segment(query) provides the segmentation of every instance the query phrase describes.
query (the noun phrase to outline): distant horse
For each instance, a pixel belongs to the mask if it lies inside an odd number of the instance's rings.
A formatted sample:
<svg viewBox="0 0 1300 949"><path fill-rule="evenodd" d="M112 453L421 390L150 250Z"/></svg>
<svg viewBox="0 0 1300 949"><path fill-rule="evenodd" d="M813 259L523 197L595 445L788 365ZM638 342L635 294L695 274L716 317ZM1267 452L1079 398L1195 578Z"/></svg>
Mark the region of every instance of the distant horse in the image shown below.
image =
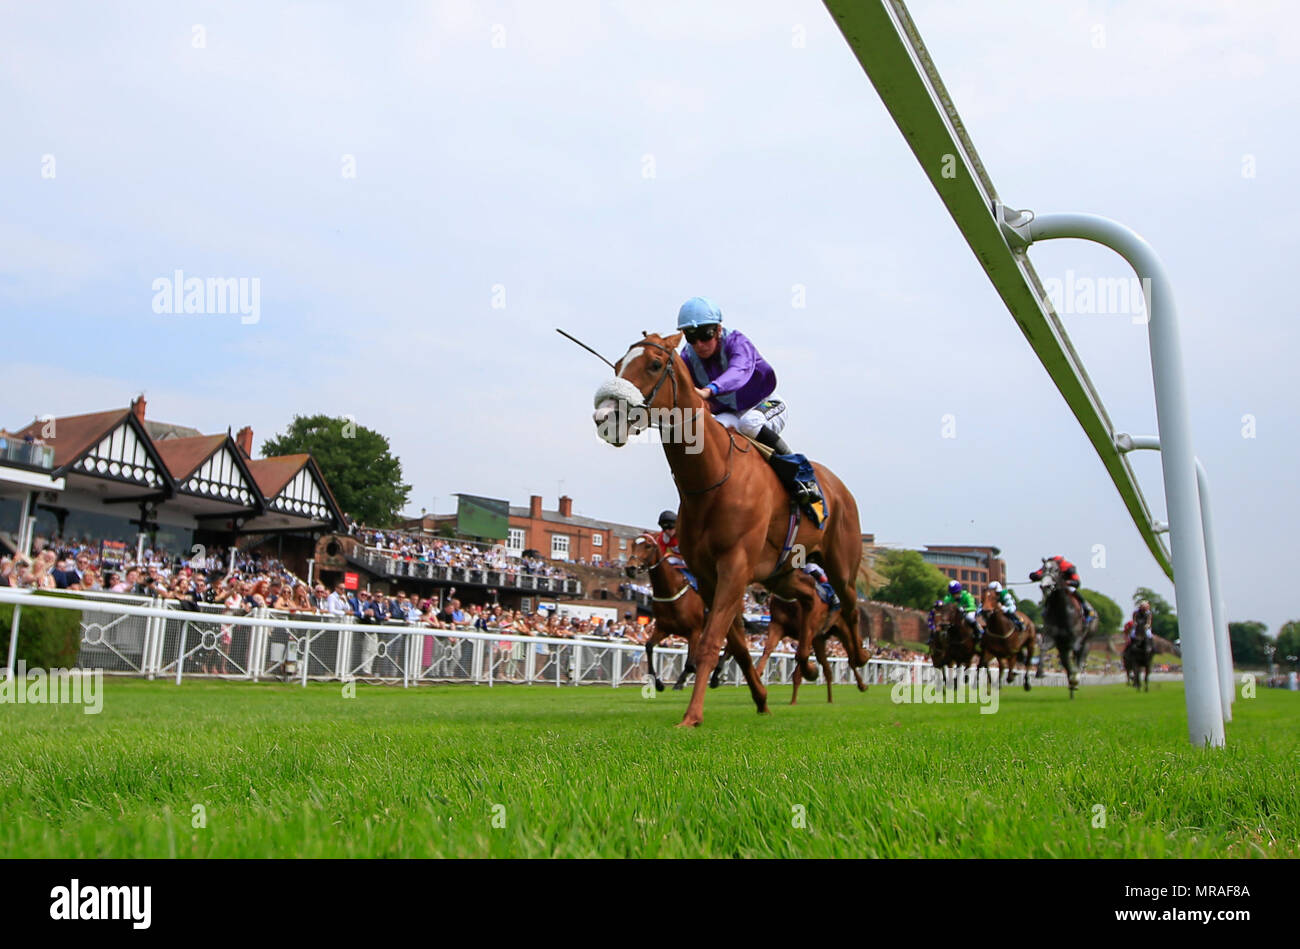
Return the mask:
<svg viewBox="0 0 1300 949"><path fill-rule="evenodd" d="M985 592L982 604L986 630L980 644L980 660L977 672L986 669L989 656L997 658L999 665L999 680L1005 678L1008 685L1012 682L1017 661L1024 665L1023 685L1026 691L1030 691L1030 672L1036 638L1036 627L1024 613L1016 612L1024 627L1018 630L1003 610L997 594L990 590Z"/></svg>
<svg viewBox="0 0 1300 949"><path fill-rule="evenodd" d="M832 669L825 647L828 638L833 635L841 641L847 652L852 640L839 610L831 611L828 604L819 597L815 598L809 623L803 623L802 608L798 602L773 595L769 598L770 626L762 655L756 667L757 674L761 676L771 654L782 637L795 638L799 631L806 629L812 632L812 649L825 677L828 703L832 702ZM811 681L816 680L816 668L811 668L812 674L807 674L811 663L796 663L792 679L793 686L791 704L796 704L799 687L805 676ZM858 666L851 667L861 689L867 689Z"/></svg>
<svg viewBox="0 0 1300 949"><path fill-rule="evenodd" d="M813 464L828 510L821 528L799 512L779 478L751 441L718 423L696 391L696 383L677 350L683 334L667 336L646 333L614 366L615 377L597 389L593 419L602 438L619 448L652 424L658 425L662 447L679 492L679 547L698 579L707 611L704 632L690 647L698 677L680 726L698 726L703 719L704 679L713 672L724 643L741 666L758 713L767 712L767 690L754 672L745 641L742 611L745 588L756 581L773 593L797 600L801 608L795 661L816 673L808 659L812 648L811 624L817 595L813 579L796 565L797 561L820 563L843 606L850 664L859 668L868 661L860 639L855 582L863 551L856 501L840 480L826 467Z"/></svg>
<svg viewBox="0 0 1300 949"><path fill-rule="evenodd" d="M966 622L964 609L959 603L935 604L930 617L932 631L929 643L931 651L932 663L939 669L944 692L947 688L947 669L953 665L961 670L965 681L969 682L969 667L977 652L974 634L970 630ZM956 670L952 684L957 687Z"/></svg>
<svg viewBox="0 0 1300 949"><path fill-rule="evenodd" d="M668 561L667 555L660 553L659 546L653 537L646 532L635 540L625 568L626 574L631 577L644 570L649 574L652 591L652 610L656 625L645 645L648 669L657 691L664 691L664 685L655 668L653 655L655 646L669 636L677 636L692 644L703 630L705 611L703 600L687 581L682 571ZM673 689L680 690L694 670L688 659ZM718 687L724 663L719 662L712 675L710 688Z"/></svg>
<svg viewBox="0 0 1300 949"><path fill-rule="evenodd" d="M1139 689L1143 686L1142 670L1145 670L1145 691L1149 691L1149 681L1155 649L1154 640L1145 634L1150 626L1151 618L1150 614L1139 614L1136 620L1133 636L1126 645L1122 654L1127 683Z"/></svg>
<svg viewBox="0 0 1300 949"><path fill-rule="evenodd" d="M1087 643L1082 606L1076 596L1063 581L1059 563L1054 560L1042 559L1043 571L1040 584L1043 594L1042 610L1044 632L1056 645L1060 659L1068 678L1070 699L1079 687L1079 675L1086 661Z"/></svg>

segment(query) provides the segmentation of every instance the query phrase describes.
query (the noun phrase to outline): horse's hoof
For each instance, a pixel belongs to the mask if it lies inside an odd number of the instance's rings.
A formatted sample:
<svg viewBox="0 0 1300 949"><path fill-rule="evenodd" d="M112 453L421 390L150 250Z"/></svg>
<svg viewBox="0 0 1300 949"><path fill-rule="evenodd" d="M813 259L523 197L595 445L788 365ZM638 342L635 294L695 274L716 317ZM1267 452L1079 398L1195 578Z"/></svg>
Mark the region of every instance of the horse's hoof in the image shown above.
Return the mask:
<svg viewBox="0 0 1300 949"><path fill-rule="evenodd" d="M757 709L757 714L762 715L772 715L771 710L765 705L762 707Z"/></svg>
<svg viewBox="0 0 1300 949"><path fill-rule="evenodd" d="M864 683L859 683L858 688L860 692L866 692L868 689L868 685Z"/></svg>
<svg viewBox="0 0 1300 949"><path fill-rule="evenodd" d="M709 689L716 689L720 687L720 681L716 679L711 679L709 683Z"/></svg>
<svg viewBox="0 0 1300 949"><path fill-rule="evenodd" d="M665 687L662 681L657 678L654 680L655 690L658 692L663 692Z"/></svg>
<svg viewBox="0 0 1300 949"><path fill-rule="evenodd" d="M684 687L684 682L680 680L673 686L673 691L681 691Z"/></svg>
<svg viewBox="0 0 1300 949"><path fill-rule="evenodd" d="M685 718L674 727L679 728L694 728L699 726L701 720L692 720L688 718Z"/></svg>

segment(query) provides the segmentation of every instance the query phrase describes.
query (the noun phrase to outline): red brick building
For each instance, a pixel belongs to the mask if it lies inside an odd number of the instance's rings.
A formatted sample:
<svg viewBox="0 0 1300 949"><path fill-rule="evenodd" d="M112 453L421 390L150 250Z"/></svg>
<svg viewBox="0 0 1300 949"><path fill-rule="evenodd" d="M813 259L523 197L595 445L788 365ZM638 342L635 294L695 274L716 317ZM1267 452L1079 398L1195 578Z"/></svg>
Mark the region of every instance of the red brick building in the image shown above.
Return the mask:
<svg viewBox="0 0 1300 949"><path fill-rule="evenodd" d="M921 555L926 562L930 563L951 579L957 580L978 599L982 596L991 580L1006 584L1006 563L999 557L1001 549L990 546L945 545L940 546L928 545Z"/></svg>
<svg viewBox="0 0 1300 949"><path fill-rule="evenodd" d="M509 535L506 545L508 552L521 555L525 550L535 550L543 556L558 560L581 561L587 563L618 563L627 559L633 542L645 528L622 524L573 514L573 498L560 496L557 510L544 510L542 496L532 495L528 507L512 505L509 509Z"/></svg>
<svg viewBox="0 0 1300 949"><path fill-rule="evenodd" d="M543 497L532 495L528 506L509 505L508 532L505 545L510 554L518 556L529 550L534 550L543 557L557 560L590 564L606 564L624 562L629 555L632 543L645 528L573 514L573 498L560 496L556 510L543 510ZM402 521L401 528L409 530L423 530L435 533L441 528L456 529L457 514L440 514Z"/></svg>

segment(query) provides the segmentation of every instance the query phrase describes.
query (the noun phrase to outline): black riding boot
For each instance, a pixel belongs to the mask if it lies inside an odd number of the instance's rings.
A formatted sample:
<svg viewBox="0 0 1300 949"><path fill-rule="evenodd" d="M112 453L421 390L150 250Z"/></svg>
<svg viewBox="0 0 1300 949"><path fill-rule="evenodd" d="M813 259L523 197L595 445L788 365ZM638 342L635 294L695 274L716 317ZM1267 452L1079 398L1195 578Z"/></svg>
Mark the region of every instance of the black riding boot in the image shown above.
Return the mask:
<svg viewBox="0 0 1300 949"><path fill-rule="evenodd" d="M787 455L791 454L789 447L779 435L774 431L770 425L765 425L760 431L756 437L756 441L763 445L772 449L774 455Z"/></svg>
<svg viewBox="0 0 1300 949"><path fill-rule="evenodd" d="M810 510L824 498L815 479L800 480L798 476L799 464L788 456L793 454L788 445L770 426L764 426L755 438L761 444L772 449L773 453L769 461L782 483L786 485L800 505Z"/></svg>

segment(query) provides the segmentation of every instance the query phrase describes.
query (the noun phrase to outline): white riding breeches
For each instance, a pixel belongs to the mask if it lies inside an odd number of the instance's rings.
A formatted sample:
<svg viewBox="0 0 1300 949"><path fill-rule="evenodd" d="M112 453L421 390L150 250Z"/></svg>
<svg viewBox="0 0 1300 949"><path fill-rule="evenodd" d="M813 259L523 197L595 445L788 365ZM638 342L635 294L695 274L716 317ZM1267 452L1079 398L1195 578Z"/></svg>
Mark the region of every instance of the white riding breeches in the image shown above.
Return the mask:
<svg viewBox="0 0 1300 949"><path fill-rule="evenodd" d="M751 438L756 438L759 432L766 426L770 426L777 435L784 429L786 422L786 404L777 393L773 393L770 397L758 405L743 413L725 412L719 413L714 417L727 428L734 429Z"/></svg>

